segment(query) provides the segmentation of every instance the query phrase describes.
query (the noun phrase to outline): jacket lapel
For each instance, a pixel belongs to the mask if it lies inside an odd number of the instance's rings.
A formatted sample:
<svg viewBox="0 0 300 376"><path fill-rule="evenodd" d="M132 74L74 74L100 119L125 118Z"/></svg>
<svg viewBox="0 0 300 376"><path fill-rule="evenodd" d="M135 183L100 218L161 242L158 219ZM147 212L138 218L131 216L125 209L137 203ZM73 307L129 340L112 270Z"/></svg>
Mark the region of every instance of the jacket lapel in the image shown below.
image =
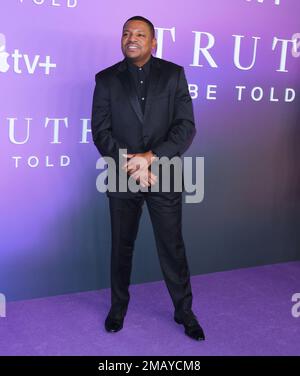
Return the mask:
<svg viewBox="0 0 300 376"><path fill-rule="evenodd" d="M150 110L152 100L155 95L155 91L159 80L160 74L160 66L159 61L156 57L152 57L153 60L151 66L148 82L148 86L146 103L145 108L145 113L143 114L136 92L131 82L129 71L127 69L127 65L125 57L118 67L118 76L122 84L129 99L131 105L137 116L142 124L143 124L146 117Z"/></svg>
<svg viewBox="0 0 300 376"><path fill-rule="evenodd" d="M152 63L148 80L148 86L146 102L145 107L144 119L146 119L150 111L152 101L155 96L157 92L158 83L160 78L161 72L160 66L159 59L158 59L154 57L151 59L153 59Z"/></svg>
<svg viewBox="0 0 300 376"><path fill-rule="evenodd" d="M125 58L121 63L118 68L119 72L118 71L118 76L124 88L126 95L128 98L130 102L132 107L139 119L142 124L143 122L143 114L134 88L131 82L130 76L130 72L127 69L127 64Z"/></svg>

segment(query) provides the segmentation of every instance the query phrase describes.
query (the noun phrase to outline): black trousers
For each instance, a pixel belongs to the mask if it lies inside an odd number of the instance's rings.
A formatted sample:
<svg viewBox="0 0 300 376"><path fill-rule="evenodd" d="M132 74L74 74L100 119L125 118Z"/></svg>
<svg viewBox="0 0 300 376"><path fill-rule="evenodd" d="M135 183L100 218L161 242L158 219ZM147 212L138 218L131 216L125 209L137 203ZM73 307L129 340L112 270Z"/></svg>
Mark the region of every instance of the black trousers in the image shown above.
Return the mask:
<svg viewBox="0 0 300 376"><path fill-rule="evenodd" d="M136 239L144 201L146 201L150 216L155 238L160 264L166 285L172 300L175 310L176 317L183 317L191 312L192 302L192 294L190 280L190 274L186 256L184 243L182 235L182 192L171 193L141 192L133 198L123 198L109 197L110 212L111 220L112 247L111 252L111 307L110 314L117 318L123 318L126 314L130 297L129 291L134 245Z"/></svg>

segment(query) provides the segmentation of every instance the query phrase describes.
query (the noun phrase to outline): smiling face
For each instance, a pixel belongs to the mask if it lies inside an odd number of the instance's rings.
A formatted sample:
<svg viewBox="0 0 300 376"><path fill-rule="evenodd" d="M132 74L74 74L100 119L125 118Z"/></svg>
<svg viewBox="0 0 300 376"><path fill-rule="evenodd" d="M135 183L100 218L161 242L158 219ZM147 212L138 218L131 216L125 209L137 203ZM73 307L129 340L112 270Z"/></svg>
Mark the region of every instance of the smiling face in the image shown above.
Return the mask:
<svg viewBox="0 0 300 376"><path fill-rule="evenodd" d="M145 64L148 60L150 58L152 49L156 48L157 41L152 35L151 30L149 26L146 22L137 20L131 20L126 23L123 28L123 32L121 41L121 45L122 51L125 57L129 58L135 65L141 66Z"/></svg>

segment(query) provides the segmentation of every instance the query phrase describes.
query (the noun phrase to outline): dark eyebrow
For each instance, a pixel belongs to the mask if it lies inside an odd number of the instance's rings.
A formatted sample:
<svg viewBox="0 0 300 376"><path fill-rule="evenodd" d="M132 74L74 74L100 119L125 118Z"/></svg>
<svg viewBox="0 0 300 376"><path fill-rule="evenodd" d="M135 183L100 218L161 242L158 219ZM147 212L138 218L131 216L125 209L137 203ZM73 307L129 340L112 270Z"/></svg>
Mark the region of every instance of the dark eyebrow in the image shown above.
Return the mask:
<svg viewBox="0 0 300 376"><path fill-rule="evenodd" d="M144 32L146 31L140 30L135 30L138 32ZM128 31L130 31L128 29L124 29L123 32Z"/></svg>

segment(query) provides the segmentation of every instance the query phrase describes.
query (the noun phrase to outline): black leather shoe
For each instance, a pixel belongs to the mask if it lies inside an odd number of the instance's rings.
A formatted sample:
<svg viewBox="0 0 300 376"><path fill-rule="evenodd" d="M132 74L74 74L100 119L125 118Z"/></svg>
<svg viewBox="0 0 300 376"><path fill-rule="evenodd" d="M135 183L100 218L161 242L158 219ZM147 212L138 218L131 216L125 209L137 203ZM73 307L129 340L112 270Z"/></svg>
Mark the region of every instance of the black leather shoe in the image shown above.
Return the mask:
<svg viewBox="0 0 300 376"><path fill-rule="evenodd" d="M188 320L183 321L182 319L179 319L174 316L174 318L175 322L179 324L183 324L185 329L185 334L190 337L198 341L205 340L205 336L203 330L199 324L196 318L194 317Z"/></svg>
<svg viewBox="0 0 300 376"><path fill-rule="evenodd" d="M124 319L118 319L111 317L113 316L108 315L105 321L105 327L106 331L111 332L116 332L120 331L123 327L123 323Z"/></svg>

